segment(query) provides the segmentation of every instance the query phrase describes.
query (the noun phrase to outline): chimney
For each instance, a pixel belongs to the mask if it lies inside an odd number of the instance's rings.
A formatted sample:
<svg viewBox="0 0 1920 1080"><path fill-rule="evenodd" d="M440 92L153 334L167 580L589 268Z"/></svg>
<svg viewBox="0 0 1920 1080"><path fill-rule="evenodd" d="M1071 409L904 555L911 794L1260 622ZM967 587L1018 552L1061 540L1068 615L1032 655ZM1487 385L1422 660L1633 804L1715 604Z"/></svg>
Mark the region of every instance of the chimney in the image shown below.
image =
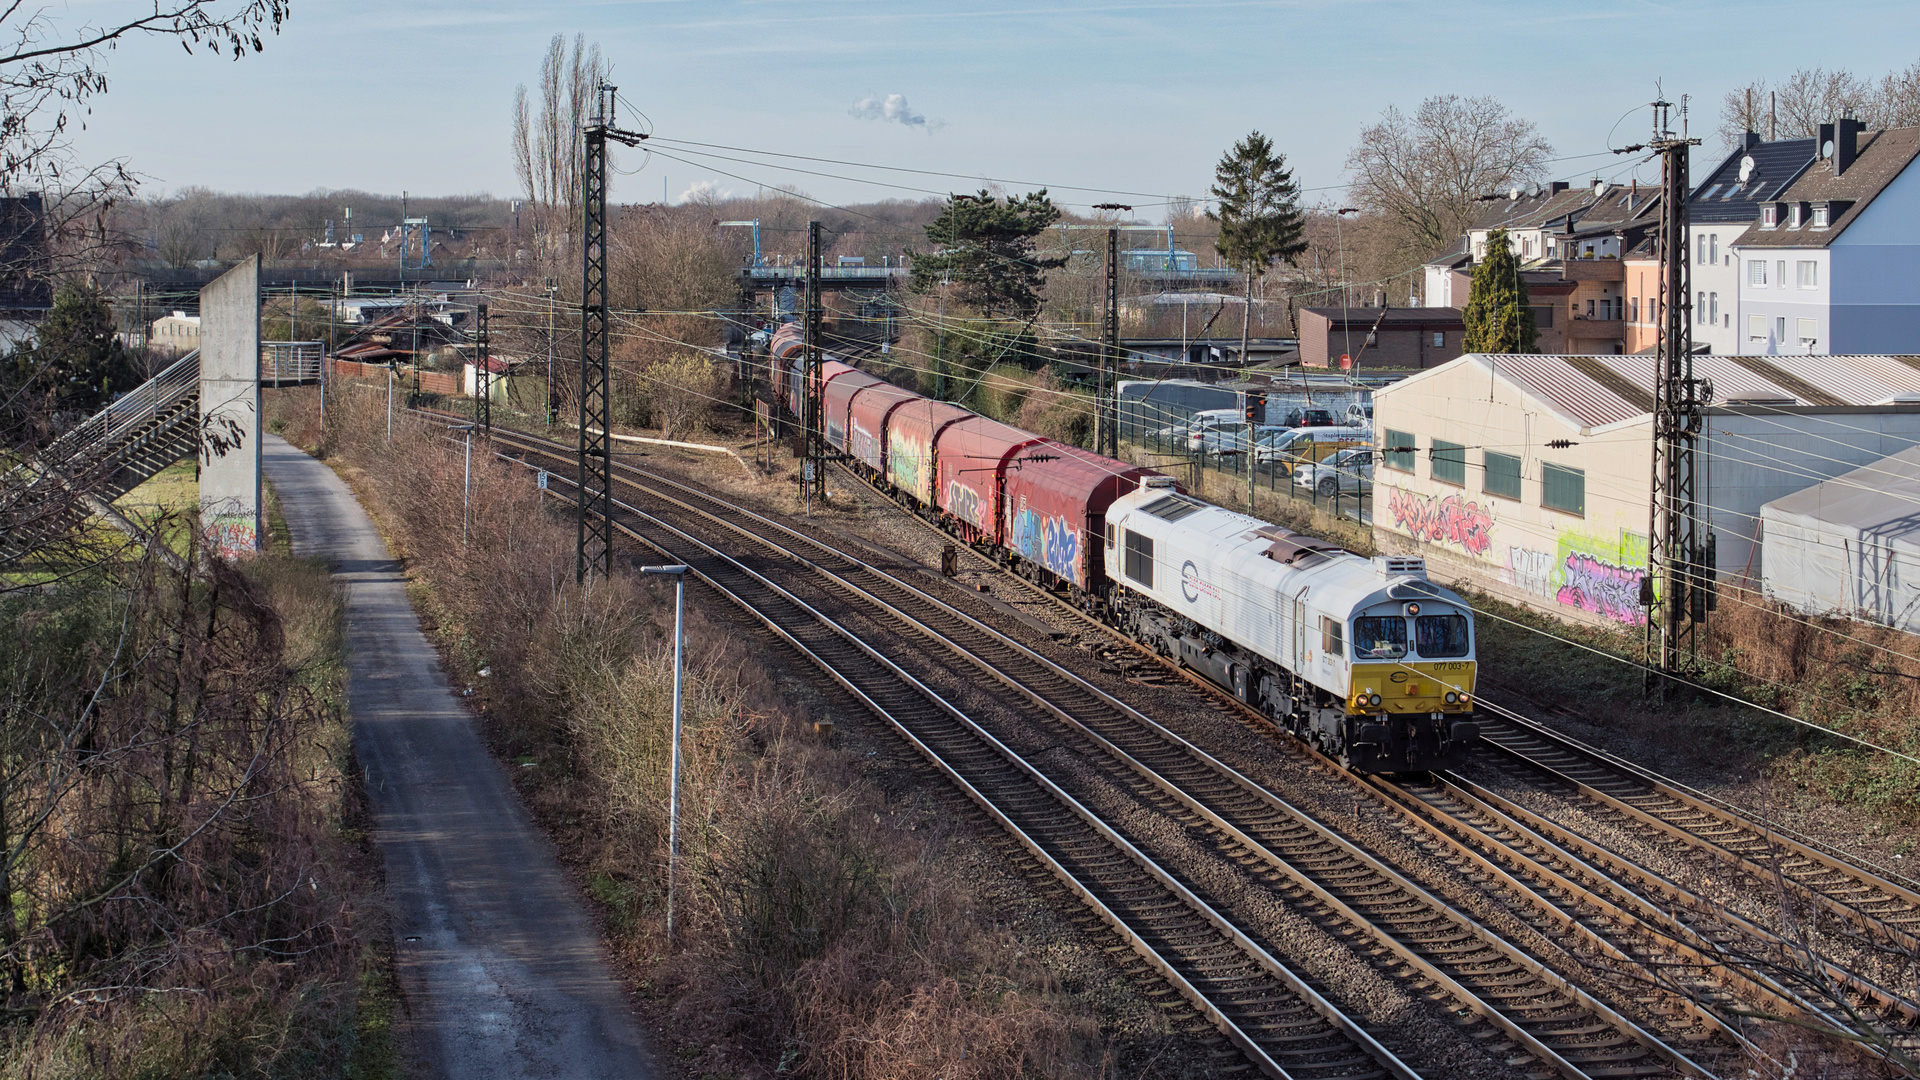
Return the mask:
<svg viewBox="0 0 1920 1080"><path fill-rule="evenodd" d="M1762 140L1759 133L1749 130L1744 133L1743 145L1743 149L1747 150L1751 150L1761 144Z"/></svg>
<svg viewBox="0 0 1920 1080"><path fill-rule="evenodd" d="M1841 176L1856 158L1858 153L1858 136L1865 130L1862 121L1849 117L1842 117L1835 125L1836 131L1833 167L1835 176Z"/></svg>
<svg viewBox="0 0 1920 1080"><path fill-rule="evenodd" d="M1549 194L1558 194L1566 191L1570 188L1570 183L1565 181L1552 181L1549 185Z"/></svg>

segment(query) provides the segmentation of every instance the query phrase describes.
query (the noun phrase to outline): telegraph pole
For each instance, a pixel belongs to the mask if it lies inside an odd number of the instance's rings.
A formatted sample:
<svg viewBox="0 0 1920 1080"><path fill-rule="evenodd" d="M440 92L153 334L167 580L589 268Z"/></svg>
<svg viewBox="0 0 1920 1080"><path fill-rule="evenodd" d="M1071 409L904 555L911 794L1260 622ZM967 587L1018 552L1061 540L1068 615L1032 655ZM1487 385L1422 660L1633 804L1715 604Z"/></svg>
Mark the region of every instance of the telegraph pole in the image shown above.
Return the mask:
<svg viewBox="0 0 1920 1080"><path fill-rule="evenodd" d="M492 380L490 366L490 344L488 322L488 303L482 302L477 305L475 334L476 356L476 384L475 421L480 426L483 437L491 439L491 410Z"/></svg>
<svg viewBox="0 0 1920 1080"><path fill-rule="evenodd" d="M805 320L803 363L803 400L802 419L804 446L804 457L801 481L803 501L824 496L825 453L821 339L823 315L820 281L821 269L821 222L811 220L808 224L808 239L804 302Z"/></svg>
<svg viewBox="0 0 1920 1080"><path fill-rule="evenodd" d="M583 127L584 142L582 255L583 259L580 373L580 410L577 503L577 580L584 582L592 572L610 573L612 557L610 391L606 249L607 141L611 139L632 147L647 136L613 127L615 87L602 83L596 87L595 110Z"/></svg>
<svg viewBox="0 0 1920 1080"><path fill-rule="evenodd" d="M1686 104L1683 96L1678 135L1672 129L1672 103L1654 101L1654 136L1643 146L1624 151L1651 150L1662 159L1662 203L1658 241L1661 331L1656 352L1649 574L1643 581L1641 599L1647 610L1648 691L1664 700L1676 687L1675 680L1694 673L1712 602L1713 542L1701 519L1696 486L1695 446L1703 430L1703 384L1693 373L1691 330L1692 316L1688 233L1689 147L1700 143L1686 135Z"/></svg>

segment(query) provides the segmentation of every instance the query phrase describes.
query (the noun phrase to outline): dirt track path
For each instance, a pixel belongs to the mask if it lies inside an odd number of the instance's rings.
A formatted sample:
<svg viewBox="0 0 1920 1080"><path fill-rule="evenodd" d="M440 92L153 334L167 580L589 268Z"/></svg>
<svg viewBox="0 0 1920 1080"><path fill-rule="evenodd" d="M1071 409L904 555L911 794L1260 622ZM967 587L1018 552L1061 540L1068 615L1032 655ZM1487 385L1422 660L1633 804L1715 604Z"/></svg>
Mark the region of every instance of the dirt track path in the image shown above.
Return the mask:
<svg viewBox="0 0 1920 1080"><path fill-rule="evenodd" d="M435 1079L648 1077L653 1074L643 1035L601 952L599 935L553 855L451 690L408 599L401 570L346 484L323 464L271 435L263 446L265 471L275 488L297 555L325 558L347 590L349 696L354 718L354 746L366 780L386 869L413 1075Z"/></svg>

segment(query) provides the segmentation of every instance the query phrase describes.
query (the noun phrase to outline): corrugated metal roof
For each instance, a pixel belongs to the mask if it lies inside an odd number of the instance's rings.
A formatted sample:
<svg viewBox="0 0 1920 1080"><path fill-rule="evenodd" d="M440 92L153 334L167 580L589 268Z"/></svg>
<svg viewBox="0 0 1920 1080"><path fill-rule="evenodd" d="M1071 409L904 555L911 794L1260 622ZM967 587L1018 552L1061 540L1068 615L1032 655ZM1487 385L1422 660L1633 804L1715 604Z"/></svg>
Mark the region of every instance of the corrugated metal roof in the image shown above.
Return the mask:
<svg viewBox="0 0 1920 1080"><path fill-rule="evenodd" d="M1800 357L1786 356L1760 357L1701 355L1694 358L1694 375L1712 383L1714 404L1736 404L1743 400L1790 402L1797 406L1871 406L1902 397L1920 397L1920 358L1873 355ZM1600 427L1646 416L1650 411L1658 367L1653 353L1625 355L1571 356L1551 354L1468 355L1452 363L1475 363L1519 385L1585 427Z"/></svg>

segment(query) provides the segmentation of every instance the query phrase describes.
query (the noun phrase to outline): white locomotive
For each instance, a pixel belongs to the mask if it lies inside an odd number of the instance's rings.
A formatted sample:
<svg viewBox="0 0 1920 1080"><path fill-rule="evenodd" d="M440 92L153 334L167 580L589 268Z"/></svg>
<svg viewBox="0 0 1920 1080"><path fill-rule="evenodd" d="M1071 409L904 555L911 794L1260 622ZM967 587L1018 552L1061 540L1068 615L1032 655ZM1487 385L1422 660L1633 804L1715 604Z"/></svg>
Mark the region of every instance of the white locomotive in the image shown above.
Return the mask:
<svg viewBox="0 0 1920 1080"><path fill-rule="evenodd" d="M1479 734L1474 716L1475 643L1469 606L1456 594L1427 580L1423 559L1392 557L1366 559L1334 545L1180 494L1169 477L1149 477L1139 489L1117 498L1107 512L1104 552L1110 617L1135 637L1213 680L1351 768L1362 771L1419 771L1457 765Z"/></svg>

